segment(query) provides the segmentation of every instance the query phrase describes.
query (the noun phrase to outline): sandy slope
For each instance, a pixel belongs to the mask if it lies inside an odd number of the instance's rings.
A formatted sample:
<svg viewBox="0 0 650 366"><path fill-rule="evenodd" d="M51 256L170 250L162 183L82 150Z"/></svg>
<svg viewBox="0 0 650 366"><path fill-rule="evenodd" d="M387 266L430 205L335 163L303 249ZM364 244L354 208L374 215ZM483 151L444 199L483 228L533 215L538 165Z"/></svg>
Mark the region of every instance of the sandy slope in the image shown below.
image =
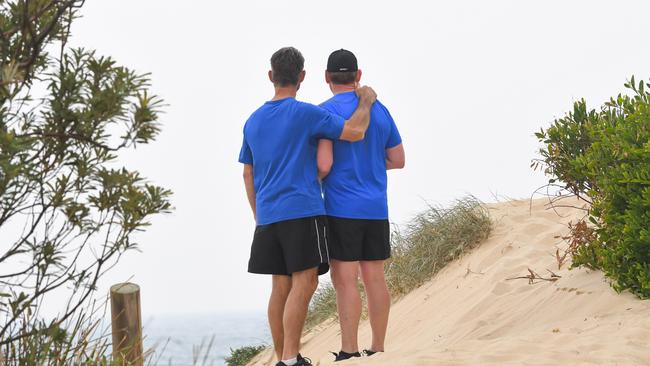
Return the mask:
<svg viewBox="0 0 650 366"><path fill-rule="evenodd" d="M529 201L513 201L489 206L495 224L494 234L476 250L448 266L431 281L394 304L391 315L386 354L338 363L345 365L650 365L650 302L639 300L628 293L616 294L599 271L557 269L557 262L552 255L561 241L554 236L566 233L566 224L581 214L575 209L558 209L562 217L544 207L545 200L535 200L530 211ZM315 365L332 365L330 350L339 350L338 325L330 322L305 335L302 354L311 358ZM556 282L542 282L531 285L524 279L507 281L507 277L525 276L529 267L543 276L548 268L563 277ZM362 346L370 343L370 329L366 320L359 329ZM253 365L273 365L272 352L267 351L254 361Z"/></svg>

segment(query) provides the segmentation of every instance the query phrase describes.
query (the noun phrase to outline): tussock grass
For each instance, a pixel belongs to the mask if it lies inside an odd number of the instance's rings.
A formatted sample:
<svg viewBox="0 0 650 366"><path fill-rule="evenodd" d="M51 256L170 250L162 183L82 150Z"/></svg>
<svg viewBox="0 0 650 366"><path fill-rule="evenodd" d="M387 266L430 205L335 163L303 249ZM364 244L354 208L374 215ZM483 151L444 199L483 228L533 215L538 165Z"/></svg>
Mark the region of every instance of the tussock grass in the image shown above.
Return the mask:
<svg viewBox="0 0 650 366"><path fill-rule="evenodd" d="M475 197L470 196L456 201L449 209L431 205L426 211L413 218L403 231L397 229L392 232L392 256L386 263L386 278L389 289L394 300L400 298L429 280L446 265L483 241L490 235L492 223L487 210ZM310 328L326 320L336 317L336 296L334 288L329 283L320 287L312 300L306 326Z"/></svg>
<svg viewBox="0 0 650 366"><path fill-rule="evenodd" d="M25 317L21 318L21 338L13 342L3 344L0 348L0 366L38 365L59 366L71 365L86 366L122 366L119 362L111 360L110 353L110 335L104 329L100 329L100 321L94 317L97 310L93 305L79 311L76 317L59 325L53 325L44 320Z"/></svg>
<svg viewBox="0 0 650 366"><path fill-rule="evenodd" d="M21 333L23 337L16 341L0 345L0 366L70 366L127 366L126 362L112 357L112 338L110 325L101 320L111 316L106 314L108 303L104 301L99 306L94 302L78 310L76 316L58 325L52 325L42 319L21 318ZM192 366L204 366L214 364L216 358L211 355L215 337L213 336L207 341L203 340L200 345L193 347L193 355ZM168 363L163 363L163 359L169 339L161 344L156 344L143 351L143 362L144 366L173 365L171 358ZM266 346L242 347L242 350L231 350L233 360L245 360L245 357L255 351L259 353ZM232 365L245 365L247 361L241 361Z"/></svg>
<svg viewBox="0 0 650 366"><path fill-rule="evenodd" d="M257 346L246 346L230 350L231 352L230 356L225 357L225 362L227 366L245 366L249 362L258 354L268 347L262 345Z"/></svg>

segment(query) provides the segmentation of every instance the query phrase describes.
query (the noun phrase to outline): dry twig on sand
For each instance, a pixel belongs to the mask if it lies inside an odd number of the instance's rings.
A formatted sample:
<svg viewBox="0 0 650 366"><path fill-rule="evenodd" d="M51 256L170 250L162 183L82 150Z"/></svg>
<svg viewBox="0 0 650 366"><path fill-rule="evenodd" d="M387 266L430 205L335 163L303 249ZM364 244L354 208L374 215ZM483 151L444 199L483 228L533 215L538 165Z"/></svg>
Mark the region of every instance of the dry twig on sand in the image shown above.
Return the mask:
<svg viewBox="0 0 650 366"><path fill-rule="evenodd" d="M527 279L529 280L529 284L533 284L538 283L541 281L545 281L554 282L558 280L558 279L562 277L558 275L551 271L547 269L551 276L549 278L545 278L541 276L534 271L532 269L528 268L529 275L516 277L508 278L505 280L523 279ZM536 282L535 281L535 280L540 280Z"/></svg>
<svg viewBox="0 0 650 366"><path fill-rule="evenodd" d="M561 269L562 266L565 262L569 254L569 250L567 249L565 249L563 254L561 256L559 248L556 249L555 257L557 261L558 265L558 270Z"/></svg>
<svg viewBox="0 0 650 366"><path fill-rule="evenodd" d="M470 265L468 264L464 277L465 279L468 275L473 274L480 275L484 275L485 273L479 271L479 272L472 271L470 268Z"/></svg>

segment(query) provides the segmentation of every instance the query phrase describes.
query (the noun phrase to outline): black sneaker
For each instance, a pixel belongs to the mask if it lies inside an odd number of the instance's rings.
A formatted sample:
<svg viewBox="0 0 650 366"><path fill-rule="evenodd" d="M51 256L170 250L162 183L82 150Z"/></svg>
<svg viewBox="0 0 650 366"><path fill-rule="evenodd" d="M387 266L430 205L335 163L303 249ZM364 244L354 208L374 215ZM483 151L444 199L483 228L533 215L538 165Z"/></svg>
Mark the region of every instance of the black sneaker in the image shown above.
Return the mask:
<svg viewBox="0 0 650 366"><path fill-rule="evenodd" d="M297 363L293 365L296 366L313 366L310 359L309 358L305 358L298 354L297 357ZM275 365L278 366L287 366L286 364L281 361L280 361Z"/></svg>
<svg viewBox="0 0 650 366"><path fill-rule="evenodd" d="M365 356L371 356L378 352L376 351L374 351L366 349L362 351Z"/></svg>
<svg viewBox="0 0 650 366"><path fill-rule="evenodd" d="M335 362L349 359L355 357L361 357L361 355L359 352L349 353L342 351L338 352L340 353L331 352L335 357Z"/></svg>
<svg viewBox="0 0 650 366"><path fill-rule="evenodd" d="M297 357L298 363L294 366L313 366L312 363L312 362L309 358L305 358L298 354Z"/></svg>

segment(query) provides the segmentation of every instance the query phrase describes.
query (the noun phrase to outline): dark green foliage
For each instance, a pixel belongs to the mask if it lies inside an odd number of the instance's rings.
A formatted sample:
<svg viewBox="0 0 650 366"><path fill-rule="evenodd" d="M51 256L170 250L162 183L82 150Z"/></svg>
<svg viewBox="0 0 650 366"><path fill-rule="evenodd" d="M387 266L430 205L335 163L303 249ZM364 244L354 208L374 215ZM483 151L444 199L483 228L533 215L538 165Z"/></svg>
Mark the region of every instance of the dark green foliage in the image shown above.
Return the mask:
<svg viewBox="0 0 650 366"><path fill-rule="evenodd" d="M591 203L589 216L595 235L577 248L573 258L574 265L602 269L613 281L614 288L619 291L628 289L642 298L650 298L650 95L647 91L650 85L642 81L637 84L633 77L625 86L631 95L620 94L608 102L599 110L588 110L584 99L575 103L573 112L553 123L551 127L535 134L545 145L540 151L542 158L534 163L534 167L543 167L546 174L551 177L550 183L562 182L565 189Z"/></svg>
<svg viewBox="0 0 650 366"><path fill-rule="evenodd" d="M479 201L471 196L457 201L453 207L447 209L432 207L414 218L404 232L396 231L392 233L392 256L386 263L386 280L393 299L403 296L430 279L447 264L486 239L491 232L492 224L488 213ZM306 326L311 327L336 315L336 292L330 283L319 288L312 300Z"/></svg>
<svg viewBox="0 0 650 366"><path fill-rule="evenodd" d="M113 59L96 55L93 51L68 48L67 43L71 24L84 0L0 0L0 238L0 356L6 364L37 365L101 364L106 344L100 344L84 330L94 329L90 320L94 314L88 308L102 275L113 266L126 251L136 248L134 234L147 228L153 215L170 212L170 191L151 184L137 172L119 165L120 152L154 141L160 129L158 121L162 101L149 92L149 77L119 65ZM56 318L45 320L41 316L41 308L54 307L49 301L53 294L67 301L56 304ZM71 319L82 319L82 327Z"/></svg>
<svg viewBox="0 0 650 366"><path fill-rule="evenodd" d="M244 366L257 355L264 350L267 346L260 345L258 346L246 346L235 349L231 349L231 355L224 358L227 366Z"/></svg>

